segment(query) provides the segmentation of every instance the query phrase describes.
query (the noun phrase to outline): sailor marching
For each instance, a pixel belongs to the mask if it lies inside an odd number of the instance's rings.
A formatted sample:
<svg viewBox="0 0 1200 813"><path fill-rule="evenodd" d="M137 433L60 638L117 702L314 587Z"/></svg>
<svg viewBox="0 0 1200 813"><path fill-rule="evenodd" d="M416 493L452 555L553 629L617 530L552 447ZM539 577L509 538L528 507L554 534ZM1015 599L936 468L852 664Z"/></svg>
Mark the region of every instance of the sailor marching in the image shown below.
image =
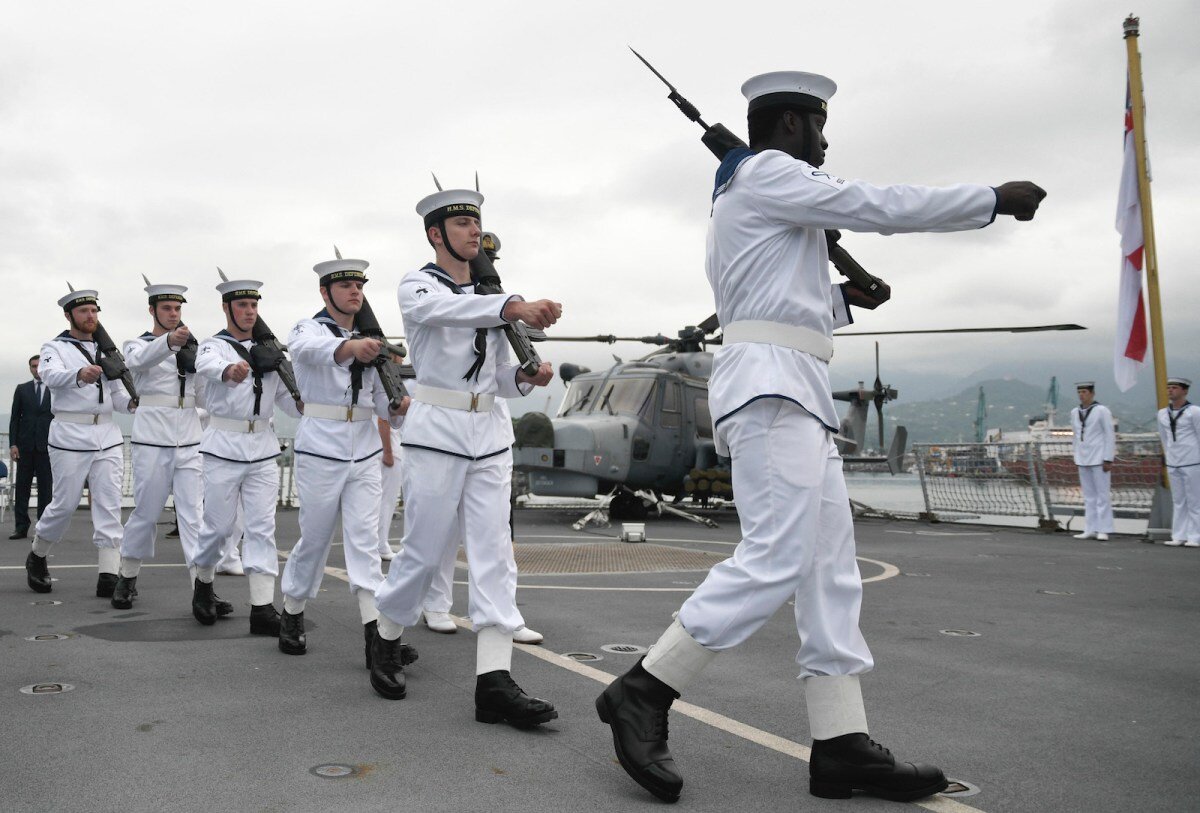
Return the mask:
<svg viewBox="0 0 1200 813"><path fill-rule="evenodd" d="M1172 376L1168 381L1169 405L1158 412L1157 421L1168 473L1173 504L1172 538L1163 544L1171 546L1200 547L1200 410L1188 400L1191 380Z"/></svg>
<svg viewBox="0 0 1200 813"><path fill-rule="evenodd" d="M1071 411L1073 457L1078 470L1085 508L1085 523L1083 532L1076 534L1074 538L1106 540L1113 531L1113 512L1110 497L1111 472L1115 456L1115 433L1113 417L1109 409L1095 401L1095 381L1083 381L1075 384L1081 404Z"/></svg>

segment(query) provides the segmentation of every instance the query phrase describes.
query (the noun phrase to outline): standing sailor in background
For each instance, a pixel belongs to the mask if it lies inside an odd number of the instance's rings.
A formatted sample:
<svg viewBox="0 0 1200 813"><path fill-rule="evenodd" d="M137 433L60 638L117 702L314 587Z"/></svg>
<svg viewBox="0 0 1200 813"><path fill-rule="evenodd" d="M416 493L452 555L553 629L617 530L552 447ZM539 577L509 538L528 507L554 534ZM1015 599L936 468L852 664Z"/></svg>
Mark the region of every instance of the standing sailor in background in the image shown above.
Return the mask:
<svg viewBox="0 0 1200 813"><path fill-rule="evenodd" d="M99 571L95 595L110 599L118 578L121 534L121 485L123 469L123 436L111 418L115 409L126 413L134 407L120 380L107 380L100 365L99 347L93 336L99 324L98 293L94 290L78 290L58 299L70 328L42 346L39 374L50 391L54 418L50 426L48 440L54 484L54 497L36 524L31 551L26 560L28 586L37 593L50 593L52 586L46 559L52 546L63 537L81 500L86 480L89 490L94 543L98 549Z"/></svg>
<svg viewBox="0 0 1200 813"><path fill-rule="evenodd" d="M1170 377L1167 388L1169 405L1158 412L1157 421L1167 467L1174 510L1173 514L1171 539L1163 543L1169 546L1200 547L1200 410L1187 399L1191 381L1185 378Z"/></svg>
<svg viewBox="0 0 1200 813"><path fill-rule="evenodd" d="M647 655L596 698L597 714L610 725L619 763L638 783L663 800L676 801L684 784L667 746L667 710L716 655L745 641L789 599L794 599L801 672L813 740L809 792L826 798L849 798L856 789L894 800L914 800L943 790L948 784L939 768L900 762L869 737L858 677L873 667L872 657L858 626L862 588L856 560L852 517L839 455L832 438L839 424L828 378L833 328L851 322L849 304L875 308L888 296L829 282L826 228L885 233L976 229L990 224L997 213L1030 219L1044 193L1033 184L963 185L941 188L906 186L876 187L821 171L827 144L823 134L828 101L837 87L826 77L797 71L759 75L746 82L750 147L731 150L718 169L707 241L706 269L725 339L715 355L709 390L718 454L730 456L743 538L731 557L715 566Z"/></svg>
<svg viewBox="0 0 1200 813"><path fill-rule="evenodd" d="M558 717L552 704L527 696L511 677L512 633L524 624L515 602L516 572L508 524L513 434L511 420L496 405L497 397L518 397L551 381L552 369L545 362L532 377L511 362L502 324L520 319L539 329L553 324L561 314L561 305L546 299L529 303L507 294L475 295L469 262L481 249L480 207L484 196L471 190L443 190L425 198L416 206L437 261L403 277L398 296L417 375L413 404L403 428L405 515L404 548L378 593L379 625L372 655L371 684L378 693L392 700L405 697L405 679L397 652L402 631L419 620L431 581L445 562L449 549L465 543L469 570L469 613L477 633L476 720L530 727Z"/></svg>
<svg viewBox="0 0 1200 813"><path fill-rule="evenodd" d="M382 353L382 342L355 332L355 317L363 307L368 261L340 258L314 266L325 308L309 319L298 321L289 335L288 343L305 408L294 438L295 467L299 506L300 537L288 558L281 581L284 609L279 636L279 650L294 656L307 652L303 614L307 601L317 597L337 520L340 515L349 590L356 597L364 630L367 666L378 617L374 595L383 578L377 540L382 489L379 457L384 449L374 421L376 415L398 429L408 405L407 399L392 407L371 363Z"/></svg>
<svg viewBox="0 0 1200 813"><path fill-rule="evenodd" d="M296 417L301 413L276 372L260 370L251 351L256 347L251 335L258 317L261 282L250 280L229 280L217 285L228 326L200 343L196 366L198 375L205 379L205 396L210 418L201 440L200 451L205 457L203 468L204 496L202 528L194 561L196 573L192 603L193 616L202 624L213 625L219 613L213 589L215 568L221 558L223 545L232 533L240 499L244 521L244 562L251 600L250 633L274 636L279 635L279 615L273 604L278 558L275 540L275 509L279 486L279 444L270 422L276 405Z"/></svg>
<svg viewBox="0 0 1200 813"><path fill-rule="evenodd" d="M127 368L132 372L140 396L133 424L131 447L135 506L125 525L121 548L120 574L110 603L117 609L130 609L137 594L137 580L143 560L154 556L158 518L170 494L173 498L184 558L194 580L193 562L200 528L202 504L202 466L199 451L201 428L197 407L195 379L196 344L181 317L187 286L168 284L150 284L147 279L148 308L153 321L151 330L123 344Z"/></svg>
<svg viewBox="0 0 1200 813"><path fill-rule="evenodd" d="M1111 472L1115 458L1115 432L1112 414L1107 407L1095 402L1095 381L1084 381L1075 384L1081 405L1071 410L1072 440L1074 461L1077 466L1085 507L1085 526L1083 532L1074 536L1079 539L1097 539L1105 542L1113 531L1113 513L1110 497Z"/></svg>

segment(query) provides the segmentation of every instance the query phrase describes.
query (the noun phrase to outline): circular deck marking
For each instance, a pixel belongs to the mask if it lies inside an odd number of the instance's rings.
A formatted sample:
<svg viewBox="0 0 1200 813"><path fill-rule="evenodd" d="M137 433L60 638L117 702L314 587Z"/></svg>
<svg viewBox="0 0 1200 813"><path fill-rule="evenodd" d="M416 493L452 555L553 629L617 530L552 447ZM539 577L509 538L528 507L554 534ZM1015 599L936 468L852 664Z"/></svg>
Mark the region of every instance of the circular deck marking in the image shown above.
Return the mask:
<svg viewBox="0 0 1200 813"><path fill-rule="evenodd" d="M64 634L50 633L48 634L40 634L26 637L25 640L35 642L65 640L74 636L68 634Z"/></svg>
<svg viewBox="0 0 1200 813"><path fill-rule="evenodd" d="M73 684L59 683L41 683L20 687L19 692L30 695L55 694L71 691L75 688Z"/></svg>
<svg viewBox="0 0 1200 813"><path fill-rule="evenodd" d="M579 662L594 662L603 660L602 656L593 653L577 652L569 652L567 653L562 653L562 657Z"/></svg>
<svg viewBox="0 0 1200 813"><path fill-rule="evenodd" d="M948 778L949 785L947 789L937 795L953 798L962 798L976 795L981 792L979 787L971 783L958 779Z"/></svg>
<svg viewBox="0 0 1200 813"><path fill-rule="evenodd" d="M960 629L943 629L939 631L941 634L953 637L980 637L980 633L968 630Z"/></svg>
<svg viewBox="0 0 1200 813"><path fill-rule="evenodd" d="M1072 592L1068 591L1057 591L1040 589L1036 591L1040 594L1059 596L1071 596L1076 595Z"/></svg>
<svg viewBox="0 0 1200 813"><path fill-rule="evenodd" d="M903 572L902 575L910 577L931 577L932 574L928 573L914 572Z"/></svg>
<svg viewBox="0 0 1200 813"><path fill-rule="evenodd" d="M601 646L602 651L615 654L633 654L638 655L647 653L648 649L645 647L629 644L606 644Z"/></svg>
<svg viewBox="0 0 1200 813"><path fill-rule="evenodd" d="M60 605L64 602L57 600L36 600L29 603L33 606L55 606Z"/></svg>
<svg viewBox="0 0 1200 813"><path fill-rule="evenodd" d="M357 771L356 767L349 765L332 763L318 765L310 768L309 772L318 777L328 779L336 779L354 775Z"/></svg>

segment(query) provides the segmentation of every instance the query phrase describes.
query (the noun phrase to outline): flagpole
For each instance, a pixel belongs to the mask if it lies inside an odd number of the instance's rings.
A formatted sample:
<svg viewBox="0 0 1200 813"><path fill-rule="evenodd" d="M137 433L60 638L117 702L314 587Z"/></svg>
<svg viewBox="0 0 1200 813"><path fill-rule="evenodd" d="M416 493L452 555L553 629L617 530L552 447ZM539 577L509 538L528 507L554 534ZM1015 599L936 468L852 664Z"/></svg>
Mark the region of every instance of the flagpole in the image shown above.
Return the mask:
<svg viewBox="0 0 1200 813"><path fill-rule="evenodd" d="M1151 339L1156 383L1157 408L1162 410L1167 404L1166 380L1167 376L1158 279L1158 272L1146 147L1143 88L1140 59L1137 43L1140 19L1129 15L1123 25L1128 57L1128 78L1131 96L1133 139L1135 152L1144 246L1143 256L1147 283L1147 292Z"/></svg>

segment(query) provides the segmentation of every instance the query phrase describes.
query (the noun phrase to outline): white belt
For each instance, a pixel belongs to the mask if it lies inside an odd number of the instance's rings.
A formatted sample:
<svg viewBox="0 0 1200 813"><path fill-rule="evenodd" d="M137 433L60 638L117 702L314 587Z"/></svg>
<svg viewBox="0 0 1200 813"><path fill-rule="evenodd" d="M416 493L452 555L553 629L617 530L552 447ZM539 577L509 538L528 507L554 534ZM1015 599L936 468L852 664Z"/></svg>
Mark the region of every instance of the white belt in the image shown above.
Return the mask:
<svg viewBox="0 0 1200 813"><path fill-rule="evenodd" d="M490 412L495 402L495 395L490 393L478 393L450 390L417 383L413 389L412 397L419 402L454 409L471 412Z"/></svg>
<svg viewBox="0 0 1200 813"><path fill-rule="evenodd" d="M95 414L91 413L65 412L54 412L53 419L78 424L86 424L91 425L111 423L113 418L110 413Z"/></svg>
<svg viewBox="0 0 1200 813"><path fill-rule="evenodd" d="M352 421L356 422L370 420L373 415L373 410L363 406L317 404L305 402L303 410L304 417L308 417L345 422Z"/></svg>
<svg viewBox="0 0 1200 813"><path fill-rule="evenodd" d="M166 408L186 409L195 408L196 401L194 396L177 396L162 394L146 394L139 397L139 406L168 407Z"/></svg>
<svg viewBox="0 0 1200 813"><path fill-rule="evenodd" d="M209 427L221 430L242 433L256 433L270 430L269 421L261 418L256 420L244 419L236 419L213 416L209 419Z"/></svg>
<svg viewBox="0 0 1200 813"><path fill-rule="evenodd" d="M737 343L761 343L791 348L811 355L827 363L833 355L833 344L832 339L816 331L804 327L769 321L747 320L733 322L723 327L723 345Z"/></svg>

